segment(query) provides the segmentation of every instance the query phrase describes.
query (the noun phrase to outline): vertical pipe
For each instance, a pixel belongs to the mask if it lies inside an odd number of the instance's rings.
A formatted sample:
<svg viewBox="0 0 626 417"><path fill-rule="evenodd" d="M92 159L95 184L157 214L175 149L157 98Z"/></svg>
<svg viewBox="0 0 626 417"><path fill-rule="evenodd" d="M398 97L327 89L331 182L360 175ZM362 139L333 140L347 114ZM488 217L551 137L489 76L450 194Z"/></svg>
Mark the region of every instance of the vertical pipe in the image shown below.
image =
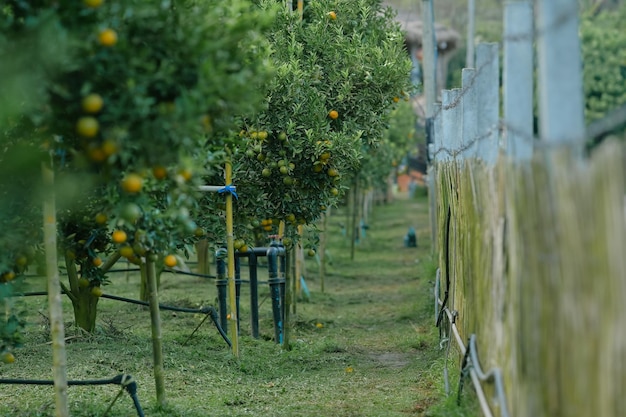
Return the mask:
<svg viewBox="0 0 626 417"><path fill-rule="evenodd" d="M537 40L538 60L539 104L540 116L539 125L542 140L554 144L573 143L575 152L581 155L585 135L583 90L582 81L582 62L578 29L578 0L537 0L536 10L539 36Z"/></svg>
<svg viewBox="0 0 626 417"><path fill-rule="evenodd" d="M464 68L462 71L463 110L462 133L462 141L461 145L463 149L462 156L465 160L476 156L477 145L473 143L477 137L477 104L476 89L474 85L476 77L476 70L472 68Z"/></svg>
<svg viewBox="0 0 626 417"><path fill-rule="evenodd" d="M238 334L238 320L236 308L236 289L234 273L235 259L233 241L233 204L232 199L233 197L231 193L226 193L226 222L227 240L228 278L229 305L230 315L230 323L233 330L231 337L232 347L232 351L235 357L239 357ZM226 186L232 186L232 165L230 161L225 162L225 180Z"/></svg>
<svg viewBox="0 0 626 417"><path fill-rule="evenodd" d="M270 287L270 296L272 304L272 309L274 325L275 341L277 343L282 343L282 327L281 316L280 293L278 273L278 248L274 246L270 246L267 251L268 265L268 283Z"/></svg>
<svg viewBox="0 0 626 417"><path fill-rule="evenodd" d="M506 154L511 158L518 161L529 161L533 154L533 21L533 9L530 0L518 0L505 2L504 18L503 91L506 147Z"/></svg>
<svg viewBox="0 0 626 417"><path fill-rule="evenodd" d="M259 318L258 295L258 286L257 263L257 258L254 251L249 251L248 254L249 274L250 282L250 300L251 322L251 331L252 337L258 339L259 337Z"/></svg>
<svg viewBox="0 0 626 417"><path fill-rule="evenodd" d="M279 284L280 294L281 316L281 320L283 324L283 331L286 327L286 323L285 319L286 315L286 311L288 307L286 300L286 286L288 270L287 259L287 255L285 251L284 246L281 242L276 242L276 245L279 249L278 253L279 257Z"/></svg>
<svg viewBox="0 0 626 417"><path fill-rule="evenodd" d="M227 288L228 282L226 278L226 264L224 260L226 253L225 249L221 248L216 253L216 275L217 273L216 283L218 295L218 306L220 321L220 325L225 332L228 333L227 304Z"/></svg>
<svg viewBox="0 0 626 417"><path fill-rule="evenodd" d="M498 134L499 114L499 47L497 43L480 43L476 49L476 69L477 73L475 83L477 90L477 106L479 110L478 115L478 156L489 166L495 165L499 152Z"/></svg>

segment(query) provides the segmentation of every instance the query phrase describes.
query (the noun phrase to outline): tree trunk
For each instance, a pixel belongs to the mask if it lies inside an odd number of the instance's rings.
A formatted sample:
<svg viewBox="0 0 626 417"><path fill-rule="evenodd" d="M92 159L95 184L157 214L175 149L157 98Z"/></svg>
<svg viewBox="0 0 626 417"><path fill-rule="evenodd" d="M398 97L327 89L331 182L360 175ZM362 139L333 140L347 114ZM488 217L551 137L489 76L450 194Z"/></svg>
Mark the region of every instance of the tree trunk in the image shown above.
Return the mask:
<svg viewBox="0 0 626 417"><path fill-rule="evenodd" d="M207 239L202 239L197 242L195 246L196 248L198 266L197 267L197 271L199 274L203 274L207 275L210 274L210 270L209 247Z"/></svg>
<svg viewBox="0 0 626 417"><path fill-rule="evenodd" d="M45 193L43 213L43 224L45 253L48 296L48 303L53 359L52 369L53 373L55 400L55 417L69 417L69 410L67 396L67 386L65 336L61 296L62 294L58 268L57 245L57 231L54 186L54 171L43 163L42 168L42 175Z"/></svg>
<svg viewBox="0 0 626 417"><path fill-rule="evenodd" d="M149 254L145 264L145 268L149 292L149 296L151 319L152 340L153 348L153 369L155 381L156 393L158 407L163 408L166 404L165 394L164 371L162 345L162 337L161 320L159 306L157 279L157 273L154 261L150 259L151 254Z"/></svg>

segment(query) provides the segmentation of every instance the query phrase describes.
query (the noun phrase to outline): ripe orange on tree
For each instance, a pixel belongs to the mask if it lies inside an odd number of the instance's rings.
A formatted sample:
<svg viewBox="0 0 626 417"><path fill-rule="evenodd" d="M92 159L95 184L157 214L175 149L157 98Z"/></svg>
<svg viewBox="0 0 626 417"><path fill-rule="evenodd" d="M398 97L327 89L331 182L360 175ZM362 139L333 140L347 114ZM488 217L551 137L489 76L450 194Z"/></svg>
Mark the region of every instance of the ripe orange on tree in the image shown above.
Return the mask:
<svg viewBox="0 0 626 417"><path fill-rule="evenodd" d="M97 257L94 257L92 260L92 264L97 267L101 266L103 262L101 258Z"/></svg>
<svg viewBox="0 0 626 417"><path fill-rule="evenodd" d="M339 116L339 115L338 111L334 110L330 110L328 114L329 117L334 120L338 118Z"/></svg>
<svg viewBox="0 0 626 417"><path fill-rule="evenodd" d="M159 180L165 179L167 176L167 169L162 166L158 165L153 167L152 172L154 177Z"/></svg>
<svg viewBox="0 0 626 417"><path fill-rule="evenodd" d="M121 186L124 191L131 194L135 194L141 191L143 184L143 178L139 174L133 173L129 173L131 174L126 175L121 182Z"/></svg>
<svg viewBox="0 0 626 417"><path fill-rule="evenodd" d="M120 244L126 242L127 238L127 235L125 231L121 230L114 230L112 234L112 241L115 243Z"/></svg>
<svg viewBox="0 0 626 417"><path fill-rule="evenodd" d="M336 12L332 11L331 11L327 13L328 17L332 20L336 20L337 17Z"/></svg>
<svg viewBox="0 0 626 417"><path fill-rule="evenodd" d="M175 256L171 254L169 255L167 255L164 259L164 263L166 266L171 268L176 266L177 264L177 260Z"/></svg>
<svg viewBox="0 0 626 417"><path fill-rule="evenodd" d="M113 30L109 28L105 29L99 33L98 37L98 41L101 45L106 47L110 47L114 46L117 42L117 33Z"/></svg>

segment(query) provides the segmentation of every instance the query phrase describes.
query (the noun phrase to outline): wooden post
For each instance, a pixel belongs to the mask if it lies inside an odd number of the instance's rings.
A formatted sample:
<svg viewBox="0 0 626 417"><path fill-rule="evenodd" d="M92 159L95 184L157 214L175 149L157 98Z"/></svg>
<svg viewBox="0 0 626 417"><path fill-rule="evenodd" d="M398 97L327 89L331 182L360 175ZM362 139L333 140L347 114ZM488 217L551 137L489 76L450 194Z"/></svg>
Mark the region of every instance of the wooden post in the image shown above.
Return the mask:
<svg viewBox="0 0 626 417"><path fill-rule="evenodd" d="M54 171L44 163L42 167L42 177L45 193L43 208L43 226L48 296L48 306L50 325L50 334L52 346L53 366L52 365L55 397L55 417L69 417L69 411L67 396L67 380L66 365L65 332L63 318L62 297L58 267L56 206L54 188Z"/></svg>
<svg viewBox="0 0 626 417"><path fill-rule="evenodd" d="M572 143L576 153L582 154L583 142L585 137L584 106L582 79L582 65L580 39L578 32L578 0L536 0L536 11L539 35L537 40L538 60L539 104L540 116L539 123L541 139L552 144Z"/></svg>
<svg viewBox="0 0 626 417"><path fill-rule="evenodd" d="M477 89L477 106L480 110L478 113L478 157L485 161L488 166L493 166L497 159L499 151L498 135L499 113L499 48L497 43L480 43L476 49L476 74L475 85Z"/></svg>
<svg viewBox="0 0 626 417"><path fill-rule="evenodd" d="M533 54L533 9L530 0L506 1L504 11L504 50L503 73L503 90L505 129L505 143L506 154L514 160L523 161L529 161L533 154Z"/></svg>

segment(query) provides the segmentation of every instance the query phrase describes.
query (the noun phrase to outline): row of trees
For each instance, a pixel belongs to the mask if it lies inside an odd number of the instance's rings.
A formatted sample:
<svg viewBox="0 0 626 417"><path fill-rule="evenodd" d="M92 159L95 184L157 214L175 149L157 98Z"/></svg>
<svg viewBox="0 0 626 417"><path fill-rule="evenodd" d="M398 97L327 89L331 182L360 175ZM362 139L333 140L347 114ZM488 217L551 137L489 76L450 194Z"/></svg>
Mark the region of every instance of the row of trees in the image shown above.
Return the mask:
<svg viewBox="0 0 626 417"><path fill-rule="evenodd" d="M287 223L286 234L297 239L295 224L311 224L331 205L336 204L346 188L354 179L386 176L391 163L407 150L404 138L393 145L384 134L391 114L408 97L410 61L403 47L403 36L390 10L383 8L378 0L319 1L307 5L303 17L272 1L226 0L143 1L134 0L31 2L9 0L0 10L0 90L7 92L0 97L1 173L0 300L6 313L0 322L0 353L7 355L20 343L21 318L9 301L28 272L43 273L43 255L48 249L42 243L42 169L54 172L59 251L69 279L63 287L73 306L76 324L87 331L94 331L97 303L107 282L107 271L121 256L140 266L172 267L203 238L216 248L225 242L222 194L199 194L199 184L223 184L223 164L231 162L237 191L235 233L241 242L253 244L258 232L271 233L279 221Z"/></svg>

